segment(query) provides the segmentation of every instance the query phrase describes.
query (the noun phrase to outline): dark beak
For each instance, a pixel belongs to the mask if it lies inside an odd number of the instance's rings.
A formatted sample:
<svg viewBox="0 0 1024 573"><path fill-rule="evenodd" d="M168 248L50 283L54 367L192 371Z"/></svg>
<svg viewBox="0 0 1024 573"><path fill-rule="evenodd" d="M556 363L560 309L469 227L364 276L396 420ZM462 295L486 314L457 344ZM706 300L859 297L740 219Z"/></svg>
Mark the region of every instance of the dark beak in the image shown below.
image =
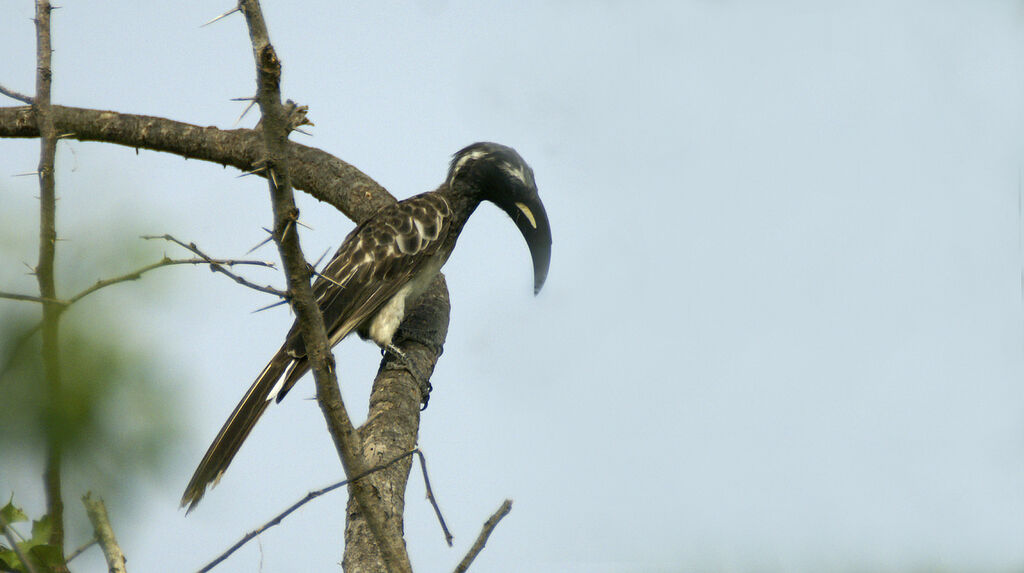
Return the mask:
<svg viewBox="0 0 1024 573"><path fill-rule="evenodd" d="M535 294L539 293L547 277L550 262L552 238L546 211L539 197L534 196L526 201L513 203L505 208L517 226L524 237L530 250L533 262L535 279L534 290Z"/></svg>

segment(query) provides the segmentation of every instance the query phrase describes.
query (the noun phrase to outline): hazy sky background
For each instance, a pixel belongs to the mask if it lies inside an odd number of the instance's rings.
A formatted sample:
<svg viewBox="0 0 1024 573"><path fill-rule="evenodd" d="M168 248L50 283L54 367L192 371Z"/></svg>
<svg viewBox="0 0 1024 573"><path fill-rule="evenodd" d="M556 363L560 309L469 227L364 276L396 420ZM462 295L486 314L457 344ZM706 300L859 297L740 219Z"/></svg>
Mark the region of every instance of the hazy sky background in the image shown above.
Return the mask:
<svg viewBox="0 0 1024 573"><path fill-rule="evenodd" d="M313 137L293 136L359 166L400 198L436 188L454 151L476 140L514 145L533 167L553 226L554 250L547 287L534 299L528 251L506 216L489 205L476 213L446 269L453 305L450 331L420 435L437 495L457 542L448 550L414 473L407 494L406 540L417 571L450 571L504 497L516 502L472 570L510 572L1021 570L1024 565L1024 348L1020 198L1024 124L1024 3L1013 1L848 1L521 2L510 8L484 2L267 2L263 9L284 68L283 95L309 106ZM130 284L97 298L96 309L118 307L126 334L152 354L187 415L169 472L140 493L134 507L112 507L115 527L134 571L193 570L306 492L335 481L341 472L308 379L265 416L220 484L188 518L177 508L182 489L219 426L279 344L292 319L287 309L251 314L272 300L201 269L181 268L152 276L143 297ZM198 27L230 6L227 2L65 2L54 15L54 103L146 114L230 129L254 87L251 51L240 16ZM159 255L170 247L138 244L137 235L171 233L222 257L242 257L272 221L264 181L194 160L107 145L65 142L59 148L60 265L86 278L62 292L129 269L90 254L98 245ZM345 495L340 492L309 506L232 557L217 571L327 571L340 557ZM0 237L9 242L36 234L36 181L10 175L35 169L38 142L0 140ZM29 94L33 87L34 49L31 2L4 0L0 20L0 83ZM343 393L354 415L362 418L379 352L354 338L336 348ZM353 225L330 207L302 196L303 244L311 260L336 246ZM39 513L38 468L0 470L0 487ZM16 258L0 261L1 290L33 291L21 262L36 260L31 240ZM78 568L103 569L95 549ZM275 274L252 272L257 281L283 283ZM1 314L23 303L2 302Z"/></svg>

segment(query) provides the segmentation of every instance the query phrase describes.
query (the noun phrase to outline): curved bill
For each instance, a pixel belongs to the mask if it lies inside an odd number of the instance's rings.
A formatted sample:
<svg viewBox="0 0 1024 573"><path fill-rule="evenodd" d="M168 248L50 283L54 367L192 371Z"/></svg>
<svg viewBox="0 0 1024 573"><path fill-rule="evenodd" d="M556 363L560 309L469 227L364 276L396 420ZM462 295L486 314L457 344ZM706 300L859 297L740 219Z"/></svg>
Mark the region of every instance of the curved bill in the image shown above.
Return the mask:
<svg viewBox="0 0 1024 573"><path fill-rule="evenodd" d="M512 206L506 209L521 232L530 250L534 268L534 294L539 293L547 277L550 262L552 238L548 218L545 209L538 196L525 201L514 202Z"/></svg>

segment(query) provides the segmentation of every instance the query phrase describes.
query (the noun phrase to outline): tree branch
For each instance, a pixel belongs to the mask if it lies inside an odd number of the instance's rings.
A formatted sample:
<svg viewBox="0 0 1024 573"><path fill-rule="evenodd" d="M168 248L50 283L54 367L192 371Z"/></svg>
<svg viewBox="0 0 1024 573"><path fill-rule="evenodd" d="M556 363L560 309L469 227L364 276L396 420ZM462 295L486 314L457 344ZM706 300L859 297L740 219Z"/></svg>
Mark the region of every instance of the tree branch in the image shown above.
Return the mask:
<svg viewBox="0 0 1024 573"><path fill-rule="evenodd" d="M455 569L455 573L465 573L478 554L482 551L491 534L500 521L511 511L512 500L506 499L494 514L485 522L479 535L467 554Z"/></svg>
<svg viewBox="0 0 1024 573"><path fill-rule="evenodd" d="M209 563L200 569L198 573L206 573L212 569L244 545L265 531L281 523L283 519L307 503L342 486L376 472L387 468L401 460L417 453L422 458L422 452L417 449L412 451L404 453L388 462L373 467L360 474L325 487L311 492L279 514L258 528L248 533L237 542Z"/></svg>
<svg viewBox="0 0 1024 573"><path fill-rule="evenodd" d="M40 237L38 265L35 270L41 298L49 300L56 299L55 276L54 269L56 238L55 160L57 135L52 116L50 102L52 72L51 61L52 50L50 28L51 7L48 0L37 0L35 18L37 45L36 95L31 109L40 135L40 157L38 167L40 191ZM61 445L53 434L48 435L44 476L47 511L53 524L49 542L56 547L63 559L64 551L64 523L61 475ZM43 302L42 359L48 399L52 403L57 403L61 395L61 381L59 363L58 329L61 306L50 302ZM57 566L57 571L67 571L65 564Z"/></svg>
<svg viewBox="0 0 1024 573"><path fill-rule="evenodd" d="M292 231L298 214L293 198L285 143L290 128L280 97L280 76L281 64L270 41L258 2L254 0L242 0L239 4L248 25L256 63L258 88L257 97L262 113L261 123L266 154L265 160L274 213L274 234L286 273L292 305L296 315L316 384L318 401L341 459L346 476L358 475L365 471L362 443L351 422L339 391L333 360L322 316L313 296L307 263L301 249L297 232ZM385 531L385 515L369 484L360 481L350 483L350 490L370 528L386 568L389 572L412 573L400 531Z"/></svg>
<svg viewBox="0 0 1024 573"><path fill-rule="evenodd" d="M204 256L203 258L181 259L172 259L165 257L161 260L150 264L120 276L99 280L91 286L67 299L49 299L37 296L14 293L0 292L0 299L8 299L13 300L55 304L66 308L93 293L103 288L124 282L139 280L142 275L152 270L168 266L209 264L213 267L244 265L273 268L277 266L273 262L254 260L212 259ZM286 294L269 287L262 287L254 286L258 290L281 296ZM245 280L229 272L221 271L235 280Z"/></svg>
<svg viewBox="0 0 1024 573"><path fill-rule="evenodd" d="M283 299L287 299L289 294L269 286L260 286L253 283L244 278L225 269L222 263L216 260L211 258L202 251L193 243L186 244L170 235L166 234L158 236L143 236L142 238L147 240L156 239L162 239L176 244L195 254L200 257L202 261L210 265L211 271L218 272L227 276L239 284L258 291L277 296ZM273 263L265 263L264 266L274 267Z"/></svg>
<svg viewBox="0 0 1024 573"><path fill-rule="evenodd" d="M33 101L31 97L20 93L14 90L7 88L0 84L0 94L1 94L29 105L32 105Z"/></svg>
<svg viewBox="0 0 1024 573"><path fill-rule="evenodd" d="M208 161L250 172L259 168L264 157L264 147L261 130L245 129L224 130L213 127L203 127L164 118L54 105L50 107L54 125L58 133L70 134L63 139L112 143L132 148L166 152L188 158ZM375 181L351 165L319 149L286 141L289 172L294 186L335 207L357 222L362 221L396 200ZM0 107L0 138L36 138L41 134L31 107Z"/></svg>
<svg viewBox="0 0 1024 573"><path fill-rule="evenodd" d="M93 527L96 539L104 554L110 573L126 573L126 558L118 544L109 520L105 505L101 499L92 499L91 492L82 497L82 501L86 508L86 512Z"/></svg>

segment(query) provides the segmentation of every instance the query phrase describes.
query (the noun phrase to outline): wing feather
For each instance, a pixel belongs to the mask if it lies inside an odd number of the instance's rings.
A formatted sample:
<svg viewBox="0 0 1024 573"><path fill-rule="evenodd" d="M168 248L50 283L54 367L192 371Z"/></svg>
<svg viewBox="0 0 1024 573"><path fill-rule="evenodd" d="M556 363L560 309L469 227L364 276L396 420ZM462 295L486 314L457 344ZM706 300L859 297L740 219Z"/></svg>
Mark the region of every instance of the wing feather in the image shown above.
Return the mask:
<svg viewBox="0 0 1024 573"><path fill-rule="evenodd" d="M386 208L351 232L313 285L314 295L321 310L330 342L334 345L373 316L413 277L433 260L445 243L452 224L452 211L445 199L436 194L428 193L413 197ZM288 354L296 360L294 367L288 372L276 399L280 401L308 368L304 343L296 323L289 332L285 344Z"/></svg>

